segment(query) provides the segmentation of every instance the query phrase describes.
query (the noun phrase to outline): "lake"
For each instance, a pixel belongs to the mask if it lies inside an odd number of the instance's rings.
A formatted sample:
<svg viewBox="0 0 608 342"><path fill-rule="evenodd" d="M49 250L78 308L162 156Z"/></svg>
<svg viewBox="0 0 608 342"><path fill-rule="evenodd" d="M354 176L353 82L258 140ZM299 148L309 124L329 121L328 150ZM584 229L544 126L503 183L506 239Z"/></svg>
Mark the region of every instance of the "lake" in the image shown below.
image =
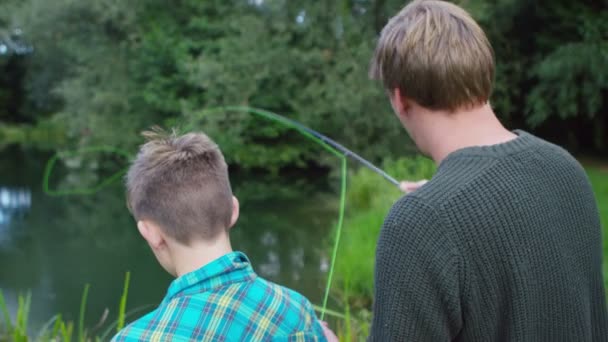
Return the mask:
<svg viewBox="0 0 608 342"><path fill-rule="evenodd" d="M82 293L85 284L90 284L89 297L86 309L86 322L89 329L94 328L106 309L110 311L106 323L115 320L126 271L131 271L131 280L127 309L151 309L160 302L172 278L158 265L148 247L137 231L135 224L125 206L124 189L119 180L91 195L50 196L42 191L43 170L50 154L11 148L0 151L0 286L12 311L17 309L17 294L31 292L32 304L30 319L30 331L35 332L58 312L65 318L77 321ZM231 233L234 249L246 252L259 275L300 292L317 304L321 303L329 263L327 251L331 232L337 215L336 197L326 179L313 182L314 177L269 177L239 174L231 176L234 191L241 203L241 217ZM78 184L81 177L58 167L50 183L86 186L91 184Z"/></svg>

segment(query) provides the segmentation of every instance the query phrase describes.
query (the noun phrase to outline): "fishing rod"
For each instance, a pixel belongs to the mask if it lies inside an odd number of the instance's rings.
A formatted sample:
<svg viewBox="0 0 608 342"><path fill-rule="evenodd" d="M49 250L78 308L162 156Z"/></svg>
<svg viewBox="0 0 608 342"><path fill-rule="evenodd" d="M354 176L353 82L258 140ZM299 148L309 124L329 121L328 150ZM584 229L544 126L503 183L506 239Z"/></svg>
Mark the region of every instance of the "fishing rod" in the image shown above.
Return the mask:
<svg viewBox="0 0 608 342"><path fill-rule="evenodd" d="M327 144L335 148L344 154L345 156L350 157L359 162L366 167L381 176L394 185L398 187L400 186L400 183L393 177L356 153L330 138L308 127L307 127L296 121L288 118L285 119L289 121L294 125L316 137Z"/></svg>
<svg viewBox="0 0 608 342"><path fill-rule="evenodd" d="M229 111L244 112L257 115L272 121L279 122L298 131L304 135L316 141L331 153L339 157L343 156L352 158L367 168L381 176L395 186L400 188L400 183L393 177L361 156L332 139L321 133L304 125L297 121L275 113L262 109L243 106L227 106L223 107L216 107L202 110L200 113L204 115L213 113ZM71 191L51 190L49 186L49 179L51 171L62 154L56 153L47 163L45 170L43 181L44 192L50 195L87 194L91 194L96 192L110 183L120 178L127 168L125 168L110 177L99 185L89 189L85 188L72 190ZM118 148L110 146L93 146L66 153L66 155L74 155L86 153L97 152L115 153L129 159L130 157L129 153ZM191 123L187 128L193 130L197 128L195 124Z"/></svg>
<svg viewBox="0 0 608 342"><path fill-rule="evenodd" d="M303 133L306 133L318 139L323 143L332 147L342 153L344 156L349 157L357 161L372 171L378 174L395 186L400 187L400 183L393 177L356 153L330 138L317 131L310 128L297 121L268 111L256 108L237 106L226 106L228 107L211 108L213 109L202 111L206 113L225 110L228 111L244 111L262 116L274 121L279 121Z"/></svg>

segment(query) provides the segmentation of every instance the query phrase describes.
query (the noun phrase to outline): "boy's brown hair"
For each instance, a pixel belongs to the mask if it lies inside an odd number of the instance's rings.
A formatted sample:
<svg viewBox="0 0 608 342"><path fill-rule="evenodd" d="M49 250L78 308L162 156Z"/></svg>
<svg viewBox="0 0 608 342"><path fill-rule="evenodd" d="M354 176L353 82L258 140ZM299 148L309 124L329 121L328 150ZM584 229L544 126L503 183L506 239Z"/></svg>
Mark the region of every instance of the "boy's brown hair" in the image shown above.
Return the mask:
<svg viewBox="0 0 608 342"><path fill-rule="evenodd" d="M181 243L187 244L193 239L198 238L206 240L214 239L221 231L228 228L232 214L232 193L226 164L223 156L217 145L204 133L190 133L180 136L174 131L169 134L157 128L143 133L147 141L140 149L126 176L127 200L128 206L136 220L148 219L159 225L164 232Z"/></svg>
<svg viewBox="0 0 608 342"><path fill-rule="evenodd" d="M424 107L435 110L453 111L459 108L478 105L488 101L492 91L495 68L493 50L484 32L465 10L451 3L435 0L415 0L403 8L383 29L371 63L370 76L381 81L388 90L399 88L402 94Z"/></svg>

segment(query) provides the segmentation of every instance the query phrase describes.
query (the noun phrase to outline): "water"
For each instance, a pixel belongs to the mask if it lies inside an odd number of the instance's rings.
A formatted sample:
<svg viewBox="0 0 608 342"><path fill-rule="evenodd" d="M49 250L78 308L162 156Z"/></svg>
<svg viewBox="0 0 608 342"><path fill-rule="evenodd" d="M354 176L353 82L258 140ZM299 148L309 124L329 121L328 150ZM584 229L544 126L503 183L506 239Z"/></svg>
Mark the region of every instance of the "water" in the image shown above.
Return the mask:
<svg viewBox="0 0 608 342"><path fill-rule="evenodd" d="M77 320L82 292L86 283L91 284L86 314L88 328L94 327L105 311L109 309L109 320L115 319L126 270L131 272L131 283L127 308L132 309L159 303L172 279L160 267L139 234L125 206L124 190L119 182L92 195L52 197L41 192L42 174L48 155L6 150L0 154L0 286L12 311L16 310L17 293L32 292L32 307L29 327L34 331L59 312L67 319ZM233 181L233 188L241 203L241 217L231 233L234 248L245 252L250 258L255 269L261 276L299 291L315 303L320 304L324 287L328 262L326 252L327 238L337 214L335 195L322 191L327 185L315 186L306 181L261 181L255 176L238 176ZM54 178L59 180L74 179L73 175L64 174Z"/></svg>

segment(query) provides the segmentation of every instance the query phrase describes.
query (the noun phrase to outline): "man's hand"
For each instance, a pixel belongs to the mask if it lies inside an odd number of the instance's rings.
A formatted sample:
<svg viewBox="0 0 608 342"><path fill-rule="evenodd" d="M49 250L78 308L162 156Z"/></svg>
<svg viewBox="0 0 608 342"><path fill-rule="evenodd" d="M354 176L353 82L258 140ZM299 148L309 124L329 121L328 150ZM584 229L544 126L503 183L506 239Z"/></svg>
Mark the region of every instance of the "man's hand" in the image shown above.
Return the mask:
<svg viewBox="0 0 608 342"><path fill-rule="evenodd" d="M339 342L339 340L338 338L333 331L329 328L328 323L324 321L320 321L325 337L326 338L328 342Z"/></svg>
<svg viewBox="0 0 608 342"><path fill-rule="evenodd" d="M429 181L427 180L423 180L416 182L404 181L400 182L400 188L403 192L408 193L412 192L416 190L421 187Z"/></svg>

